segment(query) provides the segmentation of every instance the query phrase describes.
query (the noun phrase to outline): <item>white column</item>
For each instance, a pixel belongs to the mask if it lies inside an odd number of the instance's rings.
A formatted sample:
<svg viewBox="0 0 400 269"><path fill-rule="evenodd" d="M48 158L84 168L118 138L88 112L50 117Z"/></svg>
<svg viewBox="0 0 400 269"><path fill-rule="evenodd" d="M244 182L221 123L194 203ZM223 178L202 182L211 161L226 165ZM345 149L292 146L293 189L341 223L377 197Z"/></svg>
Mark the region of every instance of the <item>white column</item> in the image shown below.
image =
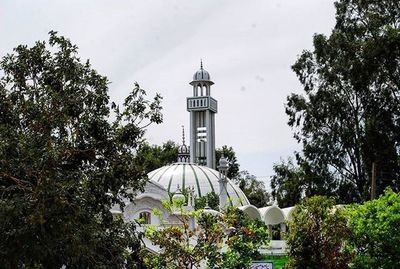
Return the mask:
<svg viewBox="0 0 400 269"><path fill-rule="evenodd" d="M190 161L191 163L195 163L196 153L196 144L197 140L196 133L196 124L195 113L196 112L192 111L190 113Z"/></svg>
<svg viewBox="0 0 400 269"><path fill-rule="evenodd" d="M211 162L212 166L209 166L214 169L216 168L215 145L215 113L210 111L210 122L211 130L210 128L211 139L210 143L211 157Z"/></svg>
<svg viewBox="0 0 400 269"><path fill-rule="evenodd" d="M225 176L220 173L219 185L220 189L219 202L220 206L219 204L220 210L221 212L225 210L227 206L228 197L227 194L227 181L225 177Z"/></svg>
<svg viewBox="0 0 400 269"><path fill-rule="evenodd" d="M205 114L206 114L206 123L207 137L206 148L207 166L211 168L215 167L214 166L212 162L212 150L213 152L212 145L212 136L211 117L211 113L208 109Z"/></svg>

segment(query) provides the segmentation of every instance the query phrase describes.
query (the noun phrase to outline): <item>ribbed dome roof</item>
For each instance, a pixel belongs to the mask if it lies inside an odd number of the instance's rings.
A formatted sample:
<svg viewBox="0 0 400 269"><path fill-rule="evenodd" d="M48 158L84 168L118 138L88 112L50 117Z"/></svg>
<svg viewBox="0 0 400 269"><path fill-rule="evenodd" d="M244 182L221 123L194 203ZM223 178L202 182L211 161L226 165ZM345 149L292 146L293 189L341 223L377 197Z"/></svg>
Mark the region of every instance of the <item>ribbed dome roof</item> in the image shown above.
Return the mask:
<svg viewBox="0 0 400 269"><path fill-rule="evenodd" d="M162 167L153 171L148 174L149 179L160 184L170 192L176 192L178 184L182 189L190 186L194 186L197 197L201 197L211 192L215 192L218 196L220 192L219 187L219 172L211 168L190 163L176 163ZM239 206L248 205L249 203L248 199L239 187L234 184L231 180L228 180L227 188L228 198L232 199L234 205Z"/></svg>
<svg viewBox="0 0 400 269"><path fill-rule="evenodd" d="M210 80L210 76L208 72L202 68L196 72L193 76L193 81L208 81Z"/></svg>
<svg viewBox="0 0 400 269"><path fill-rule="evenodd" d="M209 73L205 70L203 68L203 64L201 60L200 68L193 76L193 82L196 81L208 81L212 86L213 82L211 80L210 82L210 77Z"/></svg>

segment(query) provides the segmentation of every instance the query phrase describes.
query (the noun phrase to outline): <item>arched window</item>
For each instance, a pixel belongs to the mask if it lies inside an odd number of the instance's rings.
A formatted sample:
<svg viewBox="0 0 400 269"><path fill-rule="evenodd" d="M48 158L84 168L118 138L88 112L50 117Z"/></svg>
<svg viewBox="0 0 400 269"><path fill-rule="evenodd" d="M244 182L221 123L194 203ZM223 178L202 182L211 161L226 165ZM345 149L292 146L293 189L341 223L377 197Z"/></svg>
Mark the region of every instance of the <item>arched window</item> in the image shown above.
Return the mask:
<svg viewBox="0 0 400 269"><path fill-rule="evenodd" d="M139 213L139 218L141 221L141 223L146 224L151 224L151 213L149 212L144 211Z"/></svg>
<svg viewBox="0 0 400 269"><path fill-rule="evenodd" d="M276 224L278 225L270 225L272 226L271 229L271 239L274 240L281 240L281 227L282 225L280 224Z"/></svg>

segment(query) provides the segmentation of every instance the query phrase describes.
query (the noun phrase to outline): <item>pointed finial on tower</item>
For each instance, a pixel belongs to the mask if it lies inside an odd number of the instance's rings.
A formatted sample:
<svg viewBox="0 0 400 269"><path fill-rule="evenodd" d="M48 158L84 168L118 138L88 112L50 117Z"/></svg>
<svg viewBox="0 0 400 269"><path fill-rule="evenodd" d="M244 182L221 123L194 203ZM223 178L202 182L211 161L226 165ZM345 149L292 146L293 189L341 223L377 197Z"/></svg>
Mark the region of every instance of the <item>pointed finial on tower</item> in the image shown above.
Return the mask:
<svg viewBox="0 0 400 269"><path fill-rule="evenodd" d="M178 155L177 162L182 162L186 163L190 162L190 147L185 144L185 138L184 125L182 125L182 143L178 148Z"/></svg>
<svg viewBox="0 0 400 269"><path fill-rule="evenodd" d="M182 125L182 145L185 145L185 138L184 125Z"/></svg>
<svg viewBox="0 0 400 269"><path fill-rule="evenodd" d="M203 65L202 60L201 58L201 69L203 69Z"/></svg>

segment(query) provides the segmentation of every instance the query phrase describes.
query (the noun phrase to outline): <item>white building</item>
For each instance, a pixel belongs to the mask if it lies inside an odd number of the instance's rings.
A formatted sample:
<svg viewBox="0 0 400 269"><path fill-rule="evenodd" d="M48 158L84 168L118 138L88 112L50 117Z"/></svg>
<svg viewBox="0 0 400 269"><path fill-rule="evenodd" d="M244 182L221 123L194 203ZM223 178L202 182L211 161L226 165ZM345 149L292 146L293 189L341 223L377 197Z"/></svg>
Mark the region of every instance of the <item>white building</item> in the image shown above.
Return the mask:
<svg viewBox="0 0 400 269"><path fill-rule="evenodd" d="M178 162L156 169L148 174L149 182L145 187L145 191L137 196L134 203L127 204L123 216L126 221L133 221L140 218L145 220L145 224L160 225L160 219L152 214L152 209L157 208L163 212L163 219L172 224L177 221L174 215L170 215L162 206L162 201L169 199L169 193L179 193L181 189L190 188L192 197L202 197L208 193L213 192L220 196L220 210L224 209L228 201L232 201L232 203L252 218L263 221L269 226L272 239L269 248L263 251L268 253L283 254L285 250L285 242L280 239L280 231L286 231L284 222L289 218L293 208L280 209L276 203L270 206L262 208L257 208L251 204L241 189L225 176L227 163L225 159L220 160L219 171L215 170L215 115L217 111L217 101L211 97L211 87L214 83L210 80L210 76L201 63L200 70L195 73L190 83L193 87L193 96L187 98L187 109L190 113L190 148L186 146L184 134L182 144L179 149ZM146 246L153 251L158 251L158 248L145 239ZM188 204L188 210L193 209L193 204ZM194 219L191 225L195 225Z"/></svg>

